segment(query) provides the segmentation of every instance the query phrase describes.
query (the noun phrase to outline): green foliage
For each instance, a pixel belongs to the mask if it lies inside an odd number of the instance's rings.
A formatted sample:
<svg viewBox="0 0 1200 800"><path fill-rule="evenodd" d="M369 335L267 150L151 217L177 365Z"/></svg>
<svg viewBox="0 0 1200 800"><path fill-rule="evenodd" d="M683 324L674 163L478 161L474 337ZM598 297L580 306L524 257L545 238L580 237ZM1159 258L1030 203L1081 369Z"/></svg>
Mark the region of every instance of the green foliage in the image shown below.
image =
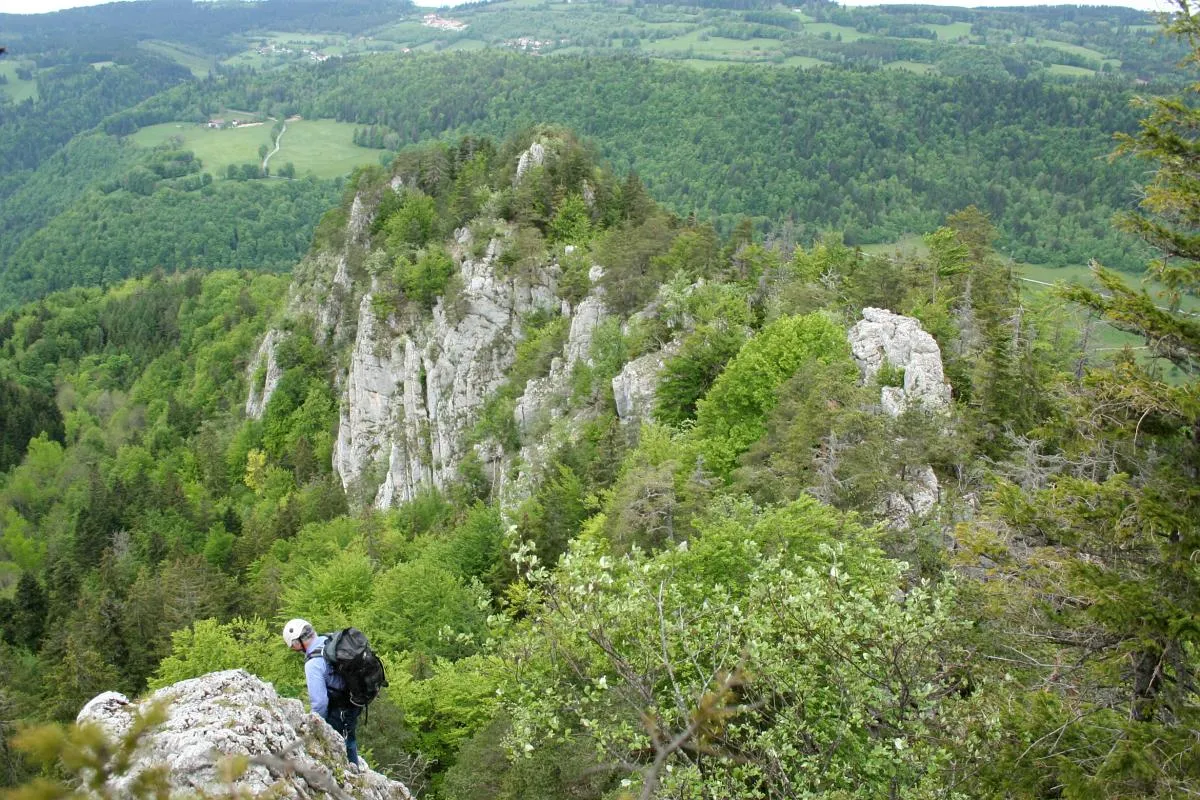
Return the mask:
<svg viewBox="0 0 1200 800"><path fill-rule="evenodd" d="M669 275L670 262L657 259L669 248L675 234L661 214L647 214L645 219L636 223L632 220L610 229L595 242L594 251L596 261L605 268L602 284L606 291L606 298L617 313L631 313L639 308L653 296L659 286Z"/></svg>
<svg viewBox="0 0 1200 800"><path fill-rule="evenodd" d="M489 723L493 717L499 704L497 689L502 680L503 666L497 658L476 655L453 661L439 659L422 669L415 658L389 668L388 700L404 710L404 727L413 734L408 747L435 761L442 770L452 767L463 742ZM420 672L426 673L417 678L413 675Z"/></svg>
<svg viewBox="0 0 1200 800"><path fill-rule="evenodd" d="M372 599L365 612L372 621L368 633L381 650L405 650L430 656L456 658L469 654L478 648L482 640L488 600L486 592L477 580L467 581L427 558L396 565L375 577Z"/></svg>
<svg viewBox="0 0 1200 800"><path fill-rule="evenodd" d="M706 395L727 363L741 348L747 338L741 330L715 325L699 327L685 338L678 352L665 363L655 395L655 418L661 422L678 425L689 419L695 419L697 402Z"/></svg>
<svg viewBox="0 0 1200 800"><path fill-rule="evenodd" d="M215 671L242 668L275 685L282 696L298 696L304 687L302 665L292 652L281 646L275 626L257 618L235 618L224 624L212 619L199 620L173 633L171 654L164 658L150 681L150 688L159 688Z"/></svg>
<svg viewBox="0 0 1200 800"><path fill-rule="evenodd" d="M457 271L453 259L444 247L432 246L419 251L414 261L402 255L396 259L395 282L407 296L426 309L431 309L439 296L443 295L450 279Z"/></svg>
<svg viewBox="0 0 1200 800"><path fill-rule="evenodd" d="M406 191L402 203L380 223L388 250L397 254L406 253L424 246L432 237L435 221L435 206L433 198L418 190L414 189Z"/></svg>
<svg viewBox="0 0 1200 800"><path fill-rule="evenodd" d="M892 387L903 388L905 377L905 368L895 366L886 361L879 366L880 367L876 374L876 381L880 387Z"/></svg>
<svg viewBox="0 0 1200 800"><path fill-rule="evenodd" d="M714 515L684 547L612 557L598 540L584 534L542 588L542 606L517 640L527 677L505 698L518 754L562 742L594 749L598 758L619 761L616 771L651 792L743 796L748 782L756 796L822 791L869 798L891 791L925 793L951 782L964 763L941 745L973 719L969 705L956 699L967 652L956 642L964 627L954 619L951 587L913 586L899 601L900 567L873 550L863 532L809 499L760 516L739 509L728 515ZM968 747L966 759L983 755Z"/></svg>
<svg viewBox="0 0 1200 800"><path fill-rule="evenodd" d="M777 402L776 389L806 363L827 363L848 358L848 349L842 329L823 315L784 317L766 326L735 355L706 396L697 403L695 434L706 468L720 475L728 476L736 458L765 433L765 416Z"/></svg>
<svg viewBox="0 0 1200 800"><path fill-rule="evenodd" d="M591 215L585 202L580 194L572 193L565 198L559 205L549 225L550 240L557 243L572 244L581 244L587 241L591 232Z"/></svg>

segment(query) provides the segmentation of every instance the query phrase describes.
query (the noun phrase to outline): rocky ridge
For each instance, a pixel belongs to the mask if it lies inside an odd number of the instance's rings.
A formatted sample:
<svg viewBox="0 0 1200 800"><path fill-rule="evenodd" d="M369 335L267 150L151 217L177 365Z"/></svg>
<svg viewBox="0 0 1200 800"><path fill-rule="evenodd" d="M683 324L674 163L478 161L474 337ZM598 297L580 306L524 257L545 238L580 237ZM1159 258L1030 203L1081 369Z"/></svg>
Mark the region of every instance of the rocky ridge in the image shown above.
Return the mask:
<svg viewBox="0 0 1200 800"><path fill-rule="evenodd" d="M559 266L553 261L518 275L507 274L499 262L511 231L497 230L486 242L476 241L470 229L457 230L452 250L458 270L455 298L439 298L430 315L376 314L374 299L381 288L368 269L353 266L369 262L372 204L355 195L340 251L317 254L298 270L289 301L288 317L313 319L316 341L349 354L347 365L335 376L343 396L332 464L346 491L382 509L413 499L425 487L445 488L457 475L460 464L473 449L504 498L520 499L521 489L507 486L514 462L521 465L515 481L523 482L539 467L546 448L542 442L527 442L520 453L508 454L495 441L473 441L472 432L488 399L504 384L524 334L522 320L531 312L557 313L569 318L569 332L560 357L554 360L548 375L530 380L514 407L514 420L519 430L527 432L535 420L556 419L570 391L570 374L576 362L588 362L593 332L608 314L599 282L604 269L592 267L590 292L574 306L558 295ZM278 381L274 352L286 334L272 329L249 366L252 385L245 409L248 416L260 418ZM515 181L551 157L552 148L535 141L520 157ZM644 365L638 377L642 397L648 377ZM387 187L403 192L404 182L396 176ZM619 406L630 412L630 400Z"/></svg>
<svg viewBox="0 0 1200 800"><path fill-rule="evenodd" d="M129 733L136 714L155 703L168 702L166 722L147 731L139 739L128 774L109 782L113 796L128 797L139 776L155 769L165 769L171 798L193 797L200 793L222 796L287 798L298 800L333 797L337 800L411 800L407 787L368 768L352 768L347 762L343 738L322 720L305 710L300 700L280 698L273 686L240 669L212 673L166 687L135 703L116 692L107 692L91 700L79 713L76 722L97 724L114 740ZM245 757L249 764L241 777L232 783L222 778L220 762L230 757Z"/></svg>

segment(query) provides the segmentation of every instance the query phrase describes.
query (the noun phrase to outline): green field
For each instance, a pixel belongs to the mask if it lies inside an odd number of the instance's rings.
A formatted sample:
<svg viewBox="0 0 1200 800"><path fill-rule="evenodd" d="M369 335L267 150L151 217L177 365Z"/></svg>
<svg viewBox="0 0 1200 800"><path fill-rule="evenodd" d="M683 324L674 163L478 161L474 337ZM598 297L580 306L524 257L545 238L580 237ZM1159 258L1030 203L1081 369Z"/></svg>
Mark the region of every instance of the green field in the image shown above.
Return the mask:
<svg viewBox="0 0 1200 800"><path fill-rule="evenodd" d="M932 24L921 26L928 28L936 33L939 42L951 42L963 39L969 39L971 34L972 24L968 22L957 22L943 25Z"/></svg>
<svg viewBox="0 0 1200 800"><path fill-rule="evenodd" d="M1050 39L1043 39L1031 37L1026 37L1026 43L1049 47L1074 55L1101 62L1109 59L1103 52L1092 49L1072 44Z"/></svg>
<svg viewBox="0 0 1200 800"><path fill-rule="evenodd" d="M884 69L899 69L909 71L918 74L928 74L937 72L937 66L930 64L903 60L888 63L884 65Z"/></svg>
<svg viewBox="0 0 1200 800"><path fill-rule="evenodd" d="M644 43L642 48L651 53L697 55L719 57L734 57L759 56L764 57L779 50L780 42L774 39L759 38L743 40L725 38L708 34L701 29L683 35Z"/></svg>
<svg viewBox="0 0 1200 800"><path fill-rule="evenodd" d="M1048 283L1063 282L1089 286L1094 284L1090 271L1086 266L1078 265L1063 267L1051 267L1043 265L1019 264L1018 267L1023 277ZM1200 297L1186 296L1181 301L1182 308L1186 311L1200 314ZM1122 272L1118 273L1132 287L1139 288L1143 286L1141 276ZM1155 281L1145 285L1146 290L1154 294L1160 293L1164 287Z"/></svg>
<svg viewBox="0 0 1200 800"><path fill-rule="evenodd" d="M17 77L16 70L23 66L33 69L34 63L18 62L6 60L0 62L0 73L6 76L8 82L0 86L0 91L9 99L15 102L21 102L27 99L37 97L37 86L35 80L22 80Z"/></svg>
<svg viewBox="0 0 1200 800"><path fill-rule="evenodd" d="M282 138L280 151L271 157L270 166L275 173L288 161L294 164L298 175L313 174L323 179L347 174L360 164L377 164L382 151L357 146L352 143L354 124L329 120L300 120L289 122ZM140 129L132 138L135 144L149 148L165 143L173 137L181 139L182 147L193 151L202 162L206 171L216 176L222 176L229 164L260 163L259 149L262 144L272 147L271 131L274 123L268 122L262 125L214 130L192 123L166 123Z"/></svg>
<svg viewBox="0 0 1200 800"><path fill-rule="evenodd" d="M807 35L819 37L827 33L831 38L838 39L839 35L842 42L851 42L866 38L870 38L870 34L861 33L852 28L831 23L809 23L804 25L803 32Z"/></svg>
<svg viewBox="0 0 1200 800"><path fill-rule="evenodd" d="M167 42L153 41L145 41L137 43L139 48L168 58L190 70L195 77L204 78L208 76L212 70L213 62L194 52Z"/></svg>
<svg viewBox="0 0 1200 800"><path fill-rule="evenodd" d="M924 258L928 256L929 250L925 244L922 236L914 234L903 236L900 240L893 242L870 244L864 244L860 248L863 252L872 255L883 255L898 258L908 258L915 257Z"/></svg>
<svg viewBox="0 0 1200 800"><path fill-rule="evenodd" d="M1046 292L1050 287L1042 284L1064 283L1081 285L1099 289L1087 267L1080 265L1061 267L1050 267L1042 265L1016 264L1021 277L1042 283L1022 283L1023 289L1031 295ZM1145 342L1141 337L1119 330L1106 323L1101 323L1093 329L1091 349L1099 358L1104 359L1123 349L1130 348L1145 356ZM1170 382L1183 379L1177 368L1163 360L1160 364L1165 379ZM1181 304L1185 310L1195 313L1200 312L1200 298L1186 296ZM1124 273L1118 273L1131 287L1142 287L1140 276ZM1161 289L1161 285L1152 283L1144 287L1153 294ZM1079 314L1080 325L1086 324L1082 310Z"/></svg>
<svg viewBox="0 0 1200 800"><path fill-rule="evenodd" d="M1051 75L1074 78L1081 77L1090 77L1096 74L1095 70L1070 65L1052 64L1047 69L1047 73Z"/></svg>

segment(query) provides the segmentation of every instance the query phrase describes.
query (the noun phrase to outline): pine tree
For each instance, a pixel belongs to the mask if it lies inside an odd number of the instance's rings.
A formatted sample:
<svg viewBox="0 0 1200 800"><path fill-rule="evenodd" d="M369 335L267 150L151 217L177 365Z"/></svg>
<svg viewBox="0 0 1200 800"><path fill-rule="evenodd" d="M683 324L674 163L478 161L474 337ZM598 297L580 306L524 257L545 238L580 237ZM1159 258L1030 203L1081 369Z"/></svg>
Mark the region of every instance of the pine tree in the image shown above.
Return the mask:
<svg viewBox="0 0 1200 800"><path fill-rule="evenodd" d="M1159 251L1147 272L1169 287L1165 301L1125 285L1119 277L1093 262L1093 270L1103 290L1063 287L1061 294L1093 310L1115 326L1143 337L1150 353L1174 365L1183 375L1182 381L1165 381L1162 361L1147 363L1126 354L1111 365L1088 373L1064 398L1072 409L1063 430L1049 428L1056 466L1040 488L1021 491L1013 484L1002 484L997 494L1006 522L1054 555L1036 563L1044 577L1030 579L1033 601L1044 611L1037 631L1013 638L1014 652L1035 653L1043 668L1024 708L1014 713L1010 728L1028 724L1026 738L1013 744L1015 762L998 757L997 764L1034 763L1041 782L1023 789L1045 793L1056 787L1071 796L1182 796L1200 777L1193 736L1200 718L1196 682L1200 667L1200 574L1195 565L1200 539L1200 323L1179 309L1179 298L1200 288L1200 82L1178 97L1145 101L1150 111L1136 134L1121 137L1117 153L1148 160L1157 165L1138 211L1124 216L1118 222ZM1186 0L1177 0L1179 10L1167 30L1191 44L1190 64L1200 66L1200 20Z"/></svg>
<svg viewBox="0 0 1200 800"><path fill-rule="evenodd" d="M7 640L10 631L12 643L23 646L35 651L40 643L44 632L48 606L46 594L35 576L29 572L23 572L17 587L13 603L12 619L4 620Z"/></svg>

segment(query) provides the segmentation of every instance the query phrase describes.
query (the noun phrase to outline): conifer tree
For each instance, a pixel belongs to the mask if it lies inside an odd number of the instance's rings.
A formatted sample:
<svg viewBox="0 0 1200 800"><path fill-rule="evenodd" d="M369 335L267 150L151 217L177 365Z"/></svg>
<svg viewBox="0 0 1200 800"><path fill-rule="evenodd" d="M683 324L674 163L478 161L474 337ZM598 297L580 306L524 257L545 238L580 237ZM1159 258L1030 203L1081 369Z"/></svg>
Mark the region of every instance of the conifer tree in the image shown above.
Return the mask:
<svg viewBox="0 0 1200 800"><path fill-rule="evenodd" d="M1022 788L1043 793L1055 787L1072 796L1183 796L1200 776L1193 750L1200 709L1196 692L1200 638L1200 572L1195 568L1200 538L1200 322L1179 308L1180 298L1200 286L1200 84L1196 82L1179 97L1143 101L1150 110L1136 134L1121 137L1117 153L1148 160L1157 168L1144 190L1140 210L1118 220L1159 252L1147 271L1169 288L1165 300L1129 286L1095 262L1091 267L1103 290L1067 286L1061 294L1097 312L1114 326L1141 336L1156 361L1139 361L1129 352L1108 366L1092 370L1066 397L1073 412L1051 437L1062 447L1053 457L1057 464L1040 488L1024 491L1003 482L996 494L1007 521L1054 556L1036 564L1054 578L1033 580L1035 602L1045 610L1039 631L1013 641L1039 656L1044 669L1023 711L1031 721L1027 739L1014 745L1015 762L1037 765L1023 774L1042 777ZM1177 0L1178 11L1166 29L1190 43L1189 65L1200 65L1200 20L1187 0Z"/></svg>

